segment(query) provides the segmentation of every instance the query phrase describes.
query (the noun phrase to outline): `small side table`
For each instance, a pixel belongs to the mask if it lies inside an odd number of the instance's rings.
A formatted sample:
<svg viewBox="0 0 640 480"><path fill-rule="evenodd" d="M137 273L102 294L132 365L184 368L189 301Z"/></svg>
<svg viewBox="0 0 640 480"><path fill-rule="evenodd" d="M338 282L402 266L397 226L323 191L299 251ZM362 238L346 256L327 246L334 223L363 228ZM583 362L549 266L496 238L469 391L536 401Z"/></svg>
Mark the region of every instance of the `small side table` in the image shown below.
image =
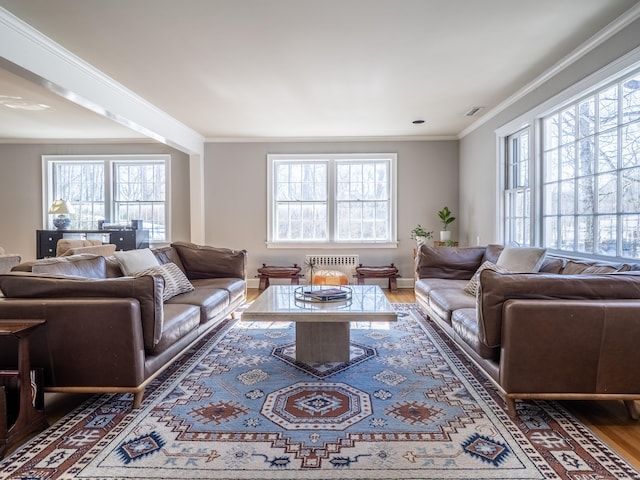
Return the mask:
<svg viewBox="0 0 640 480"><path fill-rule="evenodd" d="M10 446L30 434L44 429L48 427L43 405L38 405L42 409L36 408L36 396L32 393L29 342L29 335L37 328L45 323L45 319L0 319L0 336L12 336L18 339L18 371L1 371L0 376L13 376L17 373L19 389L19 410L14 425L8 425L7 416L7 406L5 401L4 388L0 388L0 458L2 458ZM38 385L38 389L42 389L42 385Z"/></svg>
<svg viewBox="0 0 640 480"><path fill-rule="evenodd" d="M368 278L388 278L389 284L389 288L392 292L397 290L397 278L400 277L397 267L392 263L387 266L365 266L361 264L355 269L357 273L353 276L357 279L359 285L365 285L364 279Z"/></svg>
<svg viewBox="0 0 640 480"><path fill-rule="evenodd" d="M264 263L262 267L257 269L259 281L259 290L263 290L269 287L269 278L289 278L292 285L299 285L299 279L305 275L300 273L301 269L296 263L292 267L278 266L268 266Z"/></svg>

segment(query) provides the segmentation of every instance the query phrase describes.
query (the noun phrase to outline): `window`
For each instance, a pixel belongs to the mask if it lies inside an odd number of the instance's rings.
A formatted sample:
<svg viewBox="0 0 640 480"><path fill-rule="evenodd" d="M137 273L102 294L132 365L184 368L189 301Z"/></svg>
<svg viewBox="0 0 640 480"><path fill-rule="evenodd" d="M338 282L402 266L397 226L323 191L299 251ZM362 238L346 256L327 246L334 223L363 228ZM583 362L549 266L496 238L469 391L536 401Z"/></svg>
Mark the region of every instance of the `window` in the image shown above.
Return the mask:
<svg viewBox="0 0 640 480"><path fill-rule="evenodd" d="M526 246L532 245L531 210L530 163L529 128L520 131L506 138L506 163L504 199L505 211L505 242Z"/></svg>
<svg viewBox="0 0 640 480"><path fill-rule="evenodd" d="M539 244L553 251L578 257L640 259L640 68L636 56L625 68L612 66L581 82L579 86L563 93L513 122L518 128L507 126L497 132L503 141L503 239L505 243Z"/></svg>
<svg viewBox="0 0 640 480"><path fill-rule="evenodd" d="M45 187L44 224L52 228L52 217L46 213L53 200L61 198L70 202L74 209L71 228L79 230L97 230L100 220L108 223L125 224L133 220L143 220L143 228L150 230L150 240L157 242L169 241L166 234L168 224L166 211L169 170L169 155L143 155L119 156L43 156L43 170L45 174Z"/></svg>
<svg viewBox="0 0 640 480"><path fill-rule="evenodd" d="M543 118L543 179L542 184L544 199L543 209L544 245L550 248L572 252L615 257L640 258L640 72L635 72L603 87L571 104L555 111Z"/></svg>
<svg viewBox="0 0 640 480"><path fill-rule="evenodd" d="M269 246L293 246L297 243L306 246L310 244L353 244L383 246L395 246L396 238L396 188L395 184L396 154L345 155L268 155L269 181L268 189L269 221L268 232Z"/></svg>

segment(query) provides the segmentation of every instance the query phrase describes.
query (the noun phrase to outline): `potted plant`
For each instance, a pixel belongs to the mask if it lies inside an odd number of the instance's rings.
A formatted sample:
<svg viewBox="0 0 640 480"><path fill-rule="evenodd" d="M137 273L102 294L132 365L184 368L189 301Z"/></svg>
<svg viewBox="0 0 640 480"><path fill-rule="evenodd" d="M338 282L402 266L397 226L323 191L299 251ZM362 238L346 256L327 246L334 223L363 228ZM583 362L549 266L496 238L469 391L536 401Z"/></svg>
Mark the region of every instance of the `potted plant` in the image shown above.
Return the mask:
<svg viewBox="0 0 640 480"><path fill-rule="evenodd" d="M440 241L445 242L451 240L451 232L447 230L448 225L457 219L452 215L452 213L446 205L442 210L438 211L438 216L440 220L443 225L443 230L440 231Z"/></svg>
<svg viewBox="0 0 640 480"><path fill-rule="evenodd" d="M426 242L427 239L433 238L433 231L428 231L423 227L419 224L411 230L411 239L415 239L418 247L422 244Z"/></svg>

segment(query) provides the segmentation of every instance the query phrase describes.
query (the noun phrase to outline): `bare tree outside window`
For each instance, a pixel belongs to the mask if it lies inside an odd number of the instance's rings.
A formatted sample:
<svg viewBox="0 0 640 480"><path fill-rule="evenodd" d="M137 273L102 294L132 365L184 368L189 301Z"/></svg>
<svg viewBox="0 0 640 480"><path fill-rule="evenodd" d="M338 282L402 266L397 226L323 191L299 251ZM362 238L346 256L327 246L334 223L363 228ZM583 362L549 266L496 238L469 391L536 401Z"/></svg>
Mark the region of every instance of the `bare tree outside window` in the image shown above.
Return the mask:
<svg viewBox="0 0 640 480"><path fill-rule="evenodd" d="M640 258L640 73L636 73L614 82L543 118L543 183L542 187L543 243L546 247L563 251L614 257Z"/></svg>

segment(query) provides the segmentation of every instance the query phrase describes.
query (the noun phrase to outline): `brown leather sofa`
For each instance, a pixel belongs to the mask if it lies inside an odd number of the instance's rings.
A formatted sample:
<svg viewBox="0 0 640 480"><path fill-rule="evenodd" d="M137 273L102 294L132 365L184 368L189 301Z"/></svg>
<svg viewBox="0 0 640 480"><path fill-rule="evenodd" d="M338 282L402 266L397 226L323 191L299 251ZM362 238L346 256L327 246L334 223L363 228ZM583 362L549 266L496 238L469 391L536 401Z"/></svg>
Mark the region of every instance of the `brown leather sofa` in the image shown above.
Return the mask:
<svg viewBox="0 0 640 480"><path fill-rule="evenodd" d="M165 279L162 275L144 274L138 277L124 276L116 260L90 254L50 258L35 262L31 272L16 271L0 276L0 289L4 295L0 300L0 318L44 318L47 322L30 336L31 364L44 369L45 390L57 392L131 392L134 396L134 408L140 406L146 385L198 340L235 311L246 300L246 251L211 247L180 242L153 251L160 264L175 263L193 286L193 290L163 301ZM16 365L16 341L3 335L0 339L0 366Z"/></svg>
<svg viewBox="0 0 640 480"><path fill-rule="evenodd" d="M638 418L634 400L640 399L640 347L640 265L586 262L546 255L538 273L499 273L489 269L480 272L476 297L463 290L483 262L497 263L502 246L456 248L422 245L416 256L415 300L448 336L454 340L500 389L506 401L509 415L516 416L516 399L600 399L623 400L632 419Z"/></svg>

